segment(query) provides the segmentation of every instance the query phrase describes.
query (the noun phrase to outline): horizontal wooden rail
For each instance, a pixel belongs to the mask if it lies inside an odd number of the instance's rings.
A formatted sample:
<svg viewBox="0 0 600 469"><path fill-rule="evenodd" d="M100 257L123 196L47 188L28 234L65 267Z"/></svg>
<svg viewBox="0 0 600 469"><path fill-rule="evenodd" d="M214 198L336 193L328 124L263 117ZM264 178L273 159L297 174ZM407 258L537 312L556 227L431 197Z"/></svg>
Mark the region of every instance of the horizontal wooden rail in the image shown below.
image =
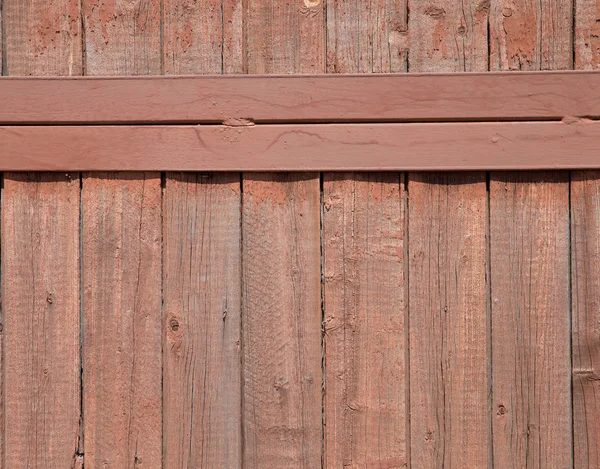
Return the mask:
<svg viewBox="0 0 600 469"><path fill-rule="evenodd" d="M220 123L246 119L258 123L300 123L478 121L532 120L559 120L566 116L600 118L600 72L587 71L577 72L504 73L425 75L409 74L293 76L229 76L78 78L0 78L0 124L151 124Z"/></svg>
<svg viewBox="0 0 600 469"><path fill-rule="evenodd" d="M168 126L0 126L0 169L12 171L83 171L108 170L237 171L450 170L570 169L600 168L600 122L580 119L568 119L556 122L421 123L417 124L314 124L262 125L235 127L220 125Z"/></svg>

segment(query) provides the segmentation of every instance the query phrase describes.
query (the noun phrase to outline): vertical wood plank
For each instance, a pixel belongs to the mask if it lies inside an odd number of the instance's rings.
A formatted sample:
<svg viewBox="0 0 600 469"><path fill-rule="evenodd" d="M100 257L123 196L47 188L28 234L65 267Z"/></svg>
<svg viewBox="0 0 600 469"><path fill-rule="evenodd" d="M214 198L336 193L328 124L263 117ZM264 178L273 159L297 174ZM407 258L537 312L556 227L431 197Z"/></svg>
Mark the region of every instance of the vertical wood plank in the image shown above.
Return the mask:
<svg viewBox="0 0 600 469"><path fill-rule="evenodd" d="M244 449L243 464L246 469L268 467L275 468L312 468L321 466L322 448L322 406L320 256L320 184L318 174L304 173L300 174L251 174L243 176L243 313L243 415ZM275 0L253 0L246 3L245 20L245 69L250 73L323 73L325 69L325 28L324 5L321 0L303 0L296 2L279 2Z"/></svg>
<svg viewBox="0 0 600 469"><path fill-rule="evenodd" d="M600 333L598 326L600 319L600 284L597 272L600 264L600 246L598 239L600 224L598 205L600 201L600 171L573 171L571 175L571 253L572 367L574 469L583 469L600 466ZM600 69L600 3L594 0L575 0L575 69Z"/></svg>
<svg viewBox="0 0 600 469"><path fill-rule="evenodd" d="M572 36L573 22L573 0L541 0L537 2L520 2L513 0L491 0L490 23L490 70L551 70L572 68L573 44Z"/></svg>
<svg viewBox="0 0 600 469"><path fill-rule="evenodd" d="M373 173L339 174L325 174L323 190L324 209L323 228L325 334L325 468L360 467L402 468L407 466L406 441L406 379L404 301L404 186L398 173Z"/></svg>
<svg viewBox="0 0 600 469"><path fill-rule="evenodd" d="M85 31L85 75L156 75L161 74L162 51L161 46L161 9L160 0L81 0Z"/></svg>
<svg viewBox="0 0 600 469"><path fill-rule="evenodd" d="M378 0L374 2L368 2L357 0L327 0L327 72L332 73L378 73L406 71L408 50L407 0Z"/></svg>
<svg viewBox="0 0 600 469"><path fill-rule="evenodd" d="M244 392L244 468L312 468L321 466L322 419L321 380L320 241L320 210L319 180L311 174L282 174L254 175L244 180L243 211L243 293Z"/></svg>
<svg viewBox="0 0 600 469"><path fill-rule="evenodd" d="M575 6L574 57L576 69L585 69L590 70L600 68L600 4L595 0L575 0Z"/></svg>
<svg viewBox="0 0 600 469"><path fill-rule="evenodd" d="M57 467L69 467L79 457L80 381L79 341L80 337L79 288L79 179L77 174L23 173L5 174L4 190L2 198L2 255L5 374L5 459L6 467L18 469Z"/></svg>
<svg viewBox="0 0 600 469"><path fill-rule="evenodd" d="M486 193L485 175L481 173L441 174L416 173L409 175L409 289L411 442L412 468L477 467L485 468L488 464L488 410L485 265Z"/></svg>
<svg viewBox="0 0 600 469"><path fill-rule="evenodd" d="M159 173L91 173L83 176L84 363L85 468L134 468L141 464L146 468L159 468L162 464L162 448L161 257L161 182ZM83 0L85 35L85 75L159 75L162 67L160 0L136 0L125 2L114 0Z"/></svg>
<svg viewBox="0 0 600 469"><path fill-rule="evenodd" d="M48 467L68 467L81 462L80 445L80 379L79 200L80 181L78 174L6 173L2 201L2 246L4 365L4 410L3 461L9 468ZM77 75L82 74L80 12L79 0L33 1L4 0L2 4L4 72L10 75Z"/></svg>
<svg viewBox="0 0 600 469"><path fill-rule="evenodd" d="M163 380L164 384L164 463L166 468L209 467L240 468L242 463L241 400L241 187L239 174L195 174L167 173L164 200L164 266L165 332ZM164 56L165 73L189 74L242 72L242 0L208 0L197 2L186 0L165 0L164 7L165 44Z"/></svg>
<svg viewBox="0 0 600 469"><path fill-rule="evenodd" d="M85 468L135 468L143 462L144 467L161 468L161 278L160 274L161 226L160 175L156 173L90 173L84 175L83 198L83 217L84 397Z"/></svg>
<svg viewBox="0 0 600 469"><path fill-rule="evenodd" d="M409 294L410 390L410 442L411 464L413 468L474 467L487 467L489 432L488 407L488 348L486 310L485 264L486 189L484 173L428 174L409 174L408 186L409 266L408 270ZM473 0L459 4L449 0L433 4L423 3L411 6L409 19L410 47L410 72L486 71L488 66L487 26L489 2Z"/></svg>
<svg viewBox="0 0 600 469"><path fill-rule="evenodd" d="M212 467L241 468L241 425L240 312L241 300L240 178L238 174L169 174L165 191L164 210L164 269L165 325L166 335L164 349L164 428L165 468Z"/></svg>
<svg viewBox="0 0 600 469"><path fill-rule="evenodd" d="M468 0L458 3L453 0L442 0L434 3L426 2L416 2L410 5L409 27L410 39L410 49L409 56L411 72L447 72L470 71L486 71L488 67L488 38L487 31L488 15L490 0Z"/></svg>
<svg viewBox="0 0 600 469"><path fill-rule="evenodd" d="M570 371L569 277L569 234L568 173L537 172L533 173L500 173L492 175L490 190L491 282L493 398L493 441L494 469L518 467L539 468L572 468L572 445Z"/></svg>
<svg viewBox="0 0 600 469"><path fill-rule="evenodd" d="M574 444L574 468L583 469L600 466L600 336L598 328L598 313L600 306L600 280L597 274L600 263L600 247L598 233L600 233L600 171L578 171L571 174L571 197L572 321L573 408Z"/></svg>

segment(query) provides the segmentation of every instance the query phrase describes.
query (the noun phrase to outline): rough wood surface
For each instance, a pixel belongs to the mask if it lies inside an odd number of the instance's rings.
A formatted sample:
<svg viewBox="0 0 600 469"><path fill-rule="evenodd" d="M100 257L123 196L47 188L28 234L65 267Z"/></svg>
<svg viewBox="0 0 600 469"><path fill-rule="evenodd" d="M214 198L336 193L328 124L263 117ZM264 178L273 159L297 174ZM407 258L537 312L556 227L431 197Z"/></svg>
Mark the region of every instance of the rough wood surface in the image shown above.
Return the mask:
<svg viewBox="0 0 600 469"><path fill-rule="evenodd" d="M79 179L77 174L22 174L5 174L2 198L2 248L4 360L5 446L4 467L18 469L61 467L67 469L78 455L80 431L80 365L79 236Z"/></svg>
<svg viewBox="0 0 600 469"><path fill-rule="evenodd" d="M166 181L164 207L164 288L165 307L164 326L166 333L164 345L164 428L165 468L212 467L241 468L241 368L240 305L241 285L240 178L238 174L168 173Z"/></svg>
<svg viewBox="0 0 600 469"><path fill-rule="evenodd" d="M73 170L119 170L132 171L155 170L180 171L381 171L394 170L583 169L599 168L600 122L573 119L564 122L514 123L425 124L272 125L239 127L221 126L133 126L97 127L85 126L63 127L40 126L0 127L0 169L5 171L42 170L56 171Z"/></svg>
<svg viewBox="0 0 600 469"><path fill-rule="evenodd" d="M573 48L572 32L573 28L573 0L541 0L537 2L518 2L514 0L490 0L490 70L556 70L572 68Z"/></svg>
<svg viewBox="0 0 600 469"><path fill-rule="evenodd" d="M383 73L406 71L408 51L407 0L378 0L374 2L368 2L357 0L327 0L327 72L332 73Z"/></svg>
<svg viewBox="0 0 600 469"><path fill-rule="evenodd" d="M3 424L3 468L22 469L48 467L70 467L73 461L81 459L80 424L80 345L79 244L79 176L75 174L5 174L2 196L2 306L4 345L3 368L4 415ZM2 5L2 25L3 73L15 76L38 75L80 75L82 71L81 48L80 5L79 0L33 1L3 0Z"/></svg>
<svg viewBox="0 0 600 469"><path fill-rule="evenodd" d="M595 0L575 0L574 63L575 68L580 70L585 69L591 70L600 68L600 4Z"/></svg>
<svg viewBox="0 0 600 469"><path fill-rule="evenodd" d="M325 174L323 192L324 215L323 222L325 366L325 468L360 467L402 468L407 466L407 425L406 392L407 382L404 288L404 186L398 173Z"/></svg>
<svg viewBox="0 0 600 469"><path fill-rule="evenodd" d="M573 404L574 448L574 469L584 469L600 466L600 337L598 329L598 312L600 308L600 280L597 273L600 262L600 247L598 243L598 234L600 230L600 172L573 172L571 178L571 202L572 322Z"/></svg>
<svg viewBox="0 0 600 469"><path fill-rule="evenodd" d="M322 406L320 270L320 210L319 179L309 175L245 175L244 180L243 209L243 314L244 386L243 416L244 426L244 468L312 468L320 466L322 438L321 419Z"/></svg>
<svg viewBox="0 0 600 469"><path fill-rule="evenodd" d="M409 175L409 263L410 389L411 459L413 468L473 467L486 468L488 463L488 401L485 260L486 198L485 174L481 173L457 174L430 174L416 173Z"/></svg>
<svg viewBox="0 0 600 469"><path fill-rule="evenodd" d="M410 7L408 29L410 36L409 63L411 72L486 71L488 63L488 37L487 33L488 23L489 0L468 0L458 3L453 0L442 0L434 3L422 2Z"/></svg>
<svg viewBox="0 0 600 469"><path fill-rule="evenodd" d="M96 173L84 175L83 198L83 243L84 399L85 467L93 469L118 468L137 468L143 461L143 467L161 468L161 413L161 198L160 175L156 173L128 174Z"/></svg>
<svg viewBox="0 0 600 469"><path fill-rule="evenodd" d="M520 467L559 469L572 466L571 385L569 297L569 196L568 173L493 173L490 185L492 360L493 379L492 396L493 464L498 469Z"/></svg>
<svg viewBox="0 0 600 469"><path fill-rule="evenodd" d="M82 0L85 47L85 75L161 75L161 11L160 0Z"/></svg>
<svg viewBox="0 0 600 469"><path fill-rule="evenodd" d="M600 87L600 72L550 72L425 75L407 74L296 76L240 76L81 78L74 79L0 78L0 123L50 123L54 124L83 123L232 123L248 120L256 123L345 122L392 122L500 120L559 120L568 115L600 119L600 95L589 92Z"/></svg>

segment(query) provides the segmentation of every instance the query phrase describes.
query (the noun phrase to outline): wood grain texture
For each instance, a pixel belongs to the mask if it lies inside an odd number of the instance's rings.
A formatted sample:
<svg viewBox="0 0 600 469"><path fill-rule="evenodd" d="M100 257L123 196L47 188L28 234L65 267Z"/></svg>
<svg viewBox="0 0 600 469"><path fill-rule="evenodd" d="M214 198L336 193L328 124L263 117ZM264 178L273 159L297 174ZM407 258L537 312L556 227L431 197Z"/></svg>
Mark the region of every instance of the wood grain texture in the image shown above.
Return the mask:
<svg viewBox="0 0 600 469"><path fill-rule="evenodd" d="M64 79L0 78L0 123L48 123L57 124L80 123L145 123L166 124L235 122L244 119L257 123L346 122L399 122L501 120L559 120L568 115L600 119L600 96L589 91L600 87L600 72L571 72L440 74L427 75L407 74L296 76L231 76L90 78Z"/></svg>
<svg viewBox="0 0 600 469"><path fill-rule="evenodd" d="M164 328L166 332L164 347L164 428L165 468L212 467L235 468L241 467L241 346L240 327L241 285L240 178L238 174L168 173L166 182L164 204L164 285L165 307Z"/></svg>
<svg viewBox="0 0 600 469"><path fill-rule="evenodd" d="M75 174L17 174L5 173L2 197L2 296L4 349L3 364L4 409L3 468L69 467L81 458L80 359L79 228L79 176ZM3 39L3 73L15 76L38 75L79 75L82 71L81 48L80 7L78 0L58 0L53 2L4 0L2 5Z"/></svg>
<svg viewBox="0 0 600 469"><path fill-rule="evenodd" d="M493 382L492 393L494 467L499 469L518 467L543 468L572 468L571 385L569 295L569 189L567 173L540 172L536 173L492 173L490 188L492 357Z"/></svg>
<svg viewBox="0 0 600 469"><path fill-rule="evenodd" d="M160 0L81 0L85 38L85 75L161 75L161 11Z"/></svg>
<svg viewBox="0 0 600 469"><path fill-rule="evenodd" d="M160 177L158 173L126 174L97 173L84 175L83 198L83 229L84 389L85 468L136 468L142 461L144 467L161 468L161 264L161 198Z"/></svg>
<svg viewBox="0 0 600 469"><path fill-rule="evenodd" d="M407 0L378 0L374 2L335 0L327 0L327 72L332 73L381 73L406 71L408 50Z"/></svg>
<svg viewBox="0 0 600 469"><path fill-rule="evenodd" d="M319 179L311 175L278 174L274 175L245 175L243 201L243 323L244 367L244 468L312 468L320 466L322 441L321 416L322 407L320 267L320 210Z"/></svg>
<svg viewBox="0 0 600 469"><path fill-rule="evenodd" d="M396 468L407 467L407 434L406 383L407 379L404 289L404 186L398 173L379 173L333 174L324 175L323 195L324 211L323 225L325 366L325 468L357 467L377 467Z"/></svg>
<svg viewBox="0 0 600 469"><path fill-rule="evenodd" d="M299 0L283 3L276 0L253 0L247 2L244 20L246 33L245 42L246 63L245 70L251 74L262 74L323 73L325 69L325 49L324 4L323 0Z"/></svg>
<svg viewBox="0 0 600 469"><path fill-rule="evenodd" d="M571 176L571 246L572 328L573 404L574 448L574 468L582 469L600 466L600 337L598 329L598 312L600 305L600 283L597 273L600 260L600 247L598 243L598 234L600 230L599 206L600 202L600 172L573 172Z"/></svg>
<svg viewBox="0 0 600 469"><path fill-rule="evenodd" d="M410 411L412 468L472 467L488 467L488 401L485 262L486 196L485 175L481 173L453 174L431 174L415 173L409 175L409 242Z"/></svg>
<svg viewBox="0 0 600 469"><path fill-rule="evenodd" d="M575 0L574 47L574 64L575 68L580 70L584 69L591 70L600 68L600 4L595 0Z"/></svg>
<svg viewBox="0 0 600 469"><path fill-rule="evenodd" d="M155 170L180 171L355 171L432 170L588 169L600 167L597 155L600 140L599 121L572 121L563 122L438 124L278 125L239 127L217 126L172 126L168 127L140 126L91 127L87 126L62 127L40 126L0 127L0 137L4 145L0 148L0 169L12 171L35 170L59 171L63 170L117 170L132 171Z"/></svg>
<svg viewBox="0 0 600 469"><path fill-rule="evenodd" d="M419 2L415 5L411 5L408 28L410 36L410 44L409 57L411 72L486 71L488 62L488 44L487 29L489 6L489 0L471 0L463 1L458 4L452 0L442 0L434 3L426 2Z"/></svg>
<svg viewBox="0 0 600 469"><path fill-rule="evenodd" d="M5 424L7 431L4 435L4 467L18 469L58 467L69 468L78 455L80 430L80 372L79 231L79 179L77 174L23 174L5 174L2 198L2 247L4 360Z"/></svg>
<svg viewBox="0 0 600 469"><path fill-rule="evenodd" d="M490 70L552 70L572 68L573 50L572 32L573 28L573 0L542 0L538 2L518 2L514 0L490 0Z"/></svg>
<svg viewBox="0 0 600 469"><path fill-rule="evenodd" d="M164 0L164 63L165 73L179 75L200 74L240 73L242 69L242 16L243 10L241 0Z"/></svg>

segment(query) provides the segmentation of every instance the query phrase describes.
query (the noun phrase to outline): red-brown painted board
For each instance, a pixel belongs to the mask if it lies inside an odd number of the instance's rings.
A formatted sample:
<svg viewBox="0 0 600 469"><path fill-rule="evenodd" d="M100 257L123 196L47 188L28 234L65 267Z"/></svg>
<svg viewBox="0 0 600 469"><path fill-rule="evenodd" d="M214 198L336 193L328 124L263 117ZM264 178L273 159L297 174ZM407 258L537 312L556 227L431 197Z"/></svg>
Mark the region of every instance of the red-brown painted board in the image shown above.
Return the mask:
<svg viewBox="0 0 600 469"><path fill-rule="evenodd" d="M244 390L243 403L244 435L244 467L249 468L312 468L321 466L322 407L320 264L320 206L319 179L310 174L287 174L245 175L243 199L243 308Z"/></svg>
<svg viewBox="0 0 600 469"><path fill-rule="evenodd" d="M85 75L159 75L161 71L161 0L128 1L124 2L117 0L82 0L82 6L85 46Z"/></svg>
<svg viewBox="0 0 600 469"><path fill-rule="evenodd" d="M250 469L269 467L273 469L293 467L311 469L322 464L322 385L320 234L320 176L314 173L296 174L243 174L242 234L243 292L242 328L243 332L243 431L244 437L243 468ZM300 0L293 2L282 2L275 0L255 0L244 4L245 71L249 73L321 73L325 71L325 6L323 0ZM244 133L243 129L235 129L226 139L235 140Z"/></svg>
<svg viewBox="0 0 600 469"><path fill-rule="evenodd" d="M241 317L241 287L240 174L169 173L166 182L164 201L164 328L165 332L163 377L164 407L164 468L211 467L241 468Z"/></svg>
<svg viewBox="0 0 600 469"><path fill-rule="evenodd" d="M572 121L572 123L559 122L436 124L387 124L277 125L242 127L214 126L148 126L0 127L0 169L12 171L35 170L63 171L68 170L119 170L130 171L153 170L182 171L386 171L393 170L578 169L599 168L600 122Z"/></svg>
<svg viewBox="0 0 600 469"><path fill-rule="evenodd" d="M569 263L569 178L567 172L492 173L490 185L490 213L492 352L492 406L493 464L498 469L521 467L558 469L572 467L571 369L570 346Z"/></svg>
<svg viewBox="0 0 600 469"><path fill-rule="evenodd" d="M409 198L408 225L409 287L411 468L472 467L484 468L488 466L488 390L487 361L486 281L485 276L487 193L484 173L410 173L408 184Z"/></svg>
<svg viewBox="0 0 600 469"><path fill-rule="evenodd" d="M142 462L144 467L157 468L161 467L161 267L161 179L159 173L84 173L82 226L83 260L82 264L84 325L83 358L84 379L83 383L85 468L137 468Z"/></svg>
<svg viewBox="0 0 600 469"><path fill-rule="evenodd" d="M600 365L600 337L598 333L598 312L600 305L600 282L597 273L600 260L600 250L598 244L598 235L600 231L600 174L597 170L571 173L571 249L572 325L573 407L574 446L574 468L580 469L600 466L600 379L598 370Z"/></svg>
<svg viewBox="0 0 600 469"><path fill-rule="evenodd" d="M33 467L68 467L81 461L80 363L79 226L79 177L76 173L57 174L4 174L4 187L2 197L2 277L4 354L3 359L4 426L3 441L3 468L22 469ZM80 6L78 0L33 1L6 0L2 2L3 54L4 73L15 76L42 75L78 75L82 73L81 50Z"/></svg>
<svg viewBox="0 0 600 469"><path fill-rule="evenodd" d="M372 2L336 0L327 0L327 73L378 73L401 72L407 70L408 39L407 22L408 4L407 0L379 0Z"/></svg>
<svg viewBox="0 0 600 469"><path fill-rule="evenodd" d="M578 70L591 70L600 68L600 6L596 0L575 0L574 45L574 67Z"/></svg>
<svg viewBox="0 0 600 469"><path fill-rule="evenodd" d="M4 467L18 469L61 467L67 468L79 458L80 386L79 214L79 178L77 174L19 173L5 174L2 198L2 247L4 362L4 397L5 401Z"/></svg>
<svg viewBox="0 0 600 469"><path fill-rule="evenodd" d="M517 2L513 0L492 0L488 3L490 10L490 70L562 70L572 68L573 48L573 0L542 0L538 2Z"/></svg>
<svg viewBox="0 0 600 469"><path fill-rule="evenodd" d="M356 467L378 467L399 468L407 466L407 437L406 386L407 381L405 308L404 299L404 251L405 247L404 184L399 173L329 173L324 176L323 191L323 232L325 387L325 452L324 467L329 468Z"/></svg>
<svg viewBox="0 0 600 469"><path fill-rule="evenodd" d="M600 118L600 97L591 91L600 88L600 72L561 72L433 74L286 76L127 77L58 79L0 78L0 123L218 123L234 119L246 119L258 122L354 122L476 120L522 120L559 119L568 116ZM226 68L233 73L239 72L231 62ZM378 68L394 64L380 63Z"/></svg>

